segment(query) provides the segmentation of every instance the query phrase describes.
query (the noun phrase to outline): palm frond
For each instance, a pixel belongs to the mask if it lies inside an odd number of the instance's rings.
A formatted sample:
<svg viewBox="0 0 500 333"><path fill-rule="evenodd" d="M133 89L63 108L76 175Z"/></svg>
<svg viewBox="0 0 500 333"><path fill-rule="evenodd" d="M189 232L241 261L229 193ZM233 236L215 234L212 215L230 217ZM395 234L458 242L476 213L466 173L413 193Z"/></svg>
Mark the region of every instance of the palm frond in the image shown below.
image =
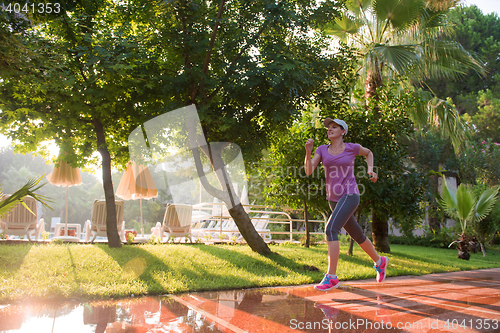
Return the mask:
<svg viewBox="0 0 500 333"><path fill-rule="evenodd" d="M457 214L459 218L463 224L463 230L465 231L467 226L467 222L472 220L474 214L477 201L476 197L470 187L462 184L458 188L456 193L457 205Z"/></svg>
<svg viewBox="0 0 500 333"><path fill-rule="evenodd" d="M374 52L378 54L381 59L384 59L384 62L393 70L398 74L401 75L407 74L407 72L411 64L418 60L413 45L397 45L393 46L385 45L379 45L374 48Z"/></svg>
<svg viewBox="0 0 500 333"><path fill-rule="evenodd" d="M420 0L373 0L373 7L379 21L388 21L394 30L402 30L413 24L418 18L423 6L423 2Z"/></svg>
<svg viewBox="0 0 500 333"><path fill-rule="evenodd" d="M450 190L447 185L446 183L446 179L443 175L443 180L444 184L440 195L438 198L438 202L441 206L450 216L454 217L458 217L457 212L457 201L456 192Z"/></svg>
<svg viewBox="0 0 500 333"><path fill-rule="evenodd" d="M370 8L372 4L372 0L347 0L346 5L347 9L351 11L354 15L359 16L360 16L362 11L366 11Z"/></svg>
<svg viewBox="0 0 500 333"><path fill-rule="evenodd" d="M24 185L19 189L3 200L0 201L0 216L4 216L8 214L11 209L18 204L22 204L29 211L34 214L27 206L23 201L23 197L30 196L41 203L46 207L50 209L49 203L53 202L51 199L45 196L34 193L47 183L39 184L45 175L43 175L39 177L33 177Z"/></svg>
<svg viewBox="0 0 500 333"><path fill-rule="evenodd" d="M343 15L332 23L326 24L323 29L327 34L336 36L338 38L345 43L347 40L347 36L355 34L358 32L359 28L362 24L359 20L351 18L345 15Z"/></svg>
<svg viewBox="0 0 500 333"><path fill-rule="evenodd" d="M467 123L461 118L459 113L453 105L447 101L438 98L430 93L430 92L420 89L415 91L418 97L418 102L409 112L410 117L415 124L420 127L431 126L439 130L443 136L451 139L455 151L457 151L467 143L470 138L471 129Z"/></svg>
<svg viewBox="0 0 500 333"><path fill-rule="evenodd" d="M439 129L443 136L451 139L456 152L468 141L470 130L469 125L461 118L459 113L454 106L447 101L434 96L433 98L428 101L429 120L432 124L434 126Z"/></svg>
<svg viewBox="0 0 500 333"><path fill-rule="evenodd" d="M452 41L444 41L431 38L426 38L420 45L420 49L422 50L421 61L416 69L416 75L421 78L432 78L459 79L471 69L480 75L484 75L485 73L483 64L470 53L463 48L459 43Z"/></svg>
<svg viewBox="0 0 500 333"><path fill-rule="evenodd" d="M457 5L461 0L425 0L427 6L433 10L438 11L445 11Z"/></svg>
<svg viewBox="0 0 500 333"><path fill-rule="evenodd" d="M445 10L438 10L428 7L430 6L425 6L422 10L419 23L420 28L430 29L435 28L443 29L448 27L448 22L446 13L449 11Z"/></svg>
<svg viewBox="0 0 500 333"><path fill-rule="evenodd" d="M484 191L477 202L476 207L476 211L474 215L474 221L478 222L484 219L490 212L493 208L495 204L497 197L496 197L500 188L498 185L497 187L493 187L488 189Z"/></svg>
<svg viewBox="0 0 500 333"><path fill-rule="evenodd" d="M411 120L419 127L423 127L429 124L429 119L428 102L432 97L431 93L427 91L421 89L417 89L415 93L417 97L417 102L414 107L409 109L409 115Z"/></svg>

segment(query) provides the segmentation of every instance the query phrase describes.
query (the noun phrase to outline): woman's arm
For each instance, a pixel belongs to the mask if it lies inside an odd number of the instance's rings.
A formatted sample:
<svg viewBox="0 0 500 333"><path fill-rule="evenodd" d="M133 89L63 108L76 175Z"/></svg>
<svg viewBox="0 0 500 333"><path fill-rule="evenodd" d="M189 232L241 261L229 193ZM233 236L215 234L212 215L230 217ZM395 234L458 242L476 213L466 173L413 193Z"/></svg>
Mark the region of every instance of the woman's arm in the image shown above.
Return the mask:
<svg viewBox="0 0 500 333"><path fill-rule="evenodd" d="M368 167L367 173L371 176L370 180L373 182L377 182L377 175L373 170L374 162L373 153L367 148L360 146L360 149L358 155L365 156Z"/></svg>
<svg viewBox="0 0 500 333"><path fill-rule="evenodd" d="M319 154L315 153L312 159L311 160L311 156L314 140L309 138L306 142L305 146L306 152L304 164L305 171L306 175L311 175L319 163L321 158Z"/></svg>

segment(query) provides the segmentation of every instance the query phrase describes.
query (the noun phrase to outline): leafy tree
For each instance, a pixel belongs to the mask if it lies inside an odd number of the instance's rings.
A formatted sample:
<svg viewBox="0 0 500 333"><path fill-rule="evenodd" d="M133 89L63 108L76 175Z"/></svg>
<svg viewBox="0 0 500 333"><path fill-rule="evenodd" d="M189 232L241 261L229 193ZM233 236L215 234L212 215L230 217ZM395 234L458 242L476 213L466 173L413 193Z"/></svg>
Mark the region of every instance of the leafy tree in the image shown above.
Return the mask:
<svg viewBox="0 0 500 333"><path fill-rule="evenodd" d="M29 27L30 23L24 16L19 15L12 11L8 11L4 8L5 4L2 3L2 7L0 11L0 70L5 74L10 73L16 69L19 59L18 54L25 51L19 35L21 34Z"/></svg>
<svg viewBox="0 0 500 333"><path fill-rule="evenodd" d="M409 150L410 159L417 169L425 175L425 192L424 199L427 205L428 211L428 224L432 232L438 232L445 221L446 214L438 203L437 199L439 195L438 188L438 181L444 171L448 175L457 177L459 168L459 159L456 155L452 147L450 139L442 138L436 130L431 128L427 128L422 130L415 130L414 134L408 138Z"/></svg>
<svg viewBox="0 0 500 333"><path fill-rule="evenodd" d="M449 11L448 19L449 23L453 28L449 30L448 39L456 41L466 50L472 54L476 54L479 59L484 63L484 69L487 75L482 76L478 75L474 70L468 70L466 74L457 79L448 79L444 80L439 78L425 80L425 84L438 96L451 97L460 113L469 113L472 117L477 111L477 107L476 100L478 91L492 89L498 86L500 77L500 62L497 57L500 52L500 19L496 14L492 13L487 15L483 14L477 6L473 5L468 7L460 6L453 8Z"/></svg>
<svg viewBox="0 0 500 333"><path fill-rule="evenodd" d="M471 226L472 232L474 234L481 245L484 253L484 247L492 241L497 231L500 230L500 206L498 196L494 205L492 209L488 215L484 219L480 221L474 221ZM473 187L473 191L478 198L483 192L487 190L487 186L480 184Z"/></svg>
<svg viewBox="0 0 500 333"><path fill-rule="evenodd" d="M480 142L473 143L462 152L459 157L459 175L462 182L475 185L478 184L482 184L488 186L500 185L500 166L498 162L500 158L500 144L495 142L495 143L489 140Z"/></svg>
<svg viewBox="0 0 500 333"><path fill-rule="evenodd" d="M166 84L163 91L166 110L171 110L191 104L196 105L204 137L209 144L216 142L232 142L241 147L245 160L256 160L267 145L268 135L294 118L303 103L322 86L324 80L334 70L336 63L332 57L321 52L327 45L321 36L310 37L310 28L320 20L334 17L337 13L334 1L325 1L320 6L314 1L266 1L222 2L180 1L166 3L163 17L171 23L160 29L158 44L173 46L168 50L171 57L164 67L168 69L162 77ZM248 216L241 205L233 205L231 193L235 192L222 159L223 146L211 150L208 144L202 153L196 148L192 152L196 162L200 180L205 179L201 164L202 154L206 155L214 169L223 171L217 174L220 188L203 184L208 193L224 201L230 208L229 212L236 223L242 235L253 250L266 255L270 250L255 230Z"/></svg>
<svg viewBox="0 0 500 333"><path fill-rule="evenodd" d="M500 89L493 91L489 89L485 91L479 91L477 98L478 106L478 110L472 117L473 122L476 129L476 136L480 141L484 141L490 139L494 142L500 143Z"/></svg>
<svg viewBox="0 0 500 333"><path fill-rule="evenodd" d="M97 162L93 152L100 151L102 159L103 183L108 212L108 238L110 247L120 247L121 243L115 227L114 193L111 181L111 161L120 166L128 157L123 146L132 125L140 122L144 116L144 104L141 99L146 97L147 86L140 83L148 76L145 71L150 62L143 60L150 58L138 38L130 21L127 22L127 8L102 1L79 1L49 22L29 31L25 38L25 47L33 52L37 50L36 57L22 57L23 62L15 76L5 78L1 90L2 130L19 143L18 148L23 152L38 151L40 142L53 138L63 152L68 152L63 158L74 166L83 166Z"/></svg>
<svg viewBox="0 0 500 333"><path fill-rule="evenodd" d="M35 61L24 58L24 67L15 78L5 80L0 92L2 131L23 143L26 151L38 149L37 144L45 139L55 139L58 144L65 142L73 154L68 157L76 167L98 162L92 154L98 150L102 158L104 192L107 204L109 246L121 246L115 225L114 197L111 175L111 165L125 166L129 159L126 143L129 134L143 123L162 113L192 104L197 106L204 134L208 142L234 142L242 148L245 159L256 160L266 146L268 134L292 120L300 108L334 70L336 64L333 58L323 52L328 43L319 34L311 38L311 28L326 20L332 20L338 13L335 1L324 1L319 5L313 0L288 1L243 1L239 2L211 1L112 2L80 0L69 4L60 16L32 31L24 40L29 48L38 50ZM252 249L263 254L271 252L253 227L240 204L229 211ZM212 193L229 203L225 191L209 188ZM213 165L221 165L220 151L211 156ZM230 183L221 182L226 192L234 192ZM192 152L199 160L199 151Z"/></svg>

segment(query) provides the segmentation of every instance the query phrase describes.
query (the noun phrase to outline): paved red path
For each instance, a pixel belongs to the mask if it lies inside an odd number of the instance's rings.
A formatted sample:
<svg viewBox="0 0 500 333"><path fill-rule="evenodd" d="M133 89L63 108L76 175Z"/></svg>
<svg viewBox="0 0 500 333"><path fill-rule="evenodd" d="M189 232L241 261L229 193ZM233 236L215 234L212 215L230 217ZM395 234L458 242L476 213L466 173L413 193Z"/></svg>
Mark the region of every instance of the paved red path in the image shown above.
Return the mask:
<svg viewBox="0 0 500 333"><path fill-rule="evenodd" d="M220 330L226 332L420 332L500 332L500 269L496 269L427 275L419 277L400 277L388 278L382 283L378 283L373 280L343 282L338 289L327 292L315 291L311 285L294 287L249 290L245 292L242 299L232 303L230 293L224 296L219 293L200 293L183 295L174 299L206 315L208 319L217 323Z"/></svg>

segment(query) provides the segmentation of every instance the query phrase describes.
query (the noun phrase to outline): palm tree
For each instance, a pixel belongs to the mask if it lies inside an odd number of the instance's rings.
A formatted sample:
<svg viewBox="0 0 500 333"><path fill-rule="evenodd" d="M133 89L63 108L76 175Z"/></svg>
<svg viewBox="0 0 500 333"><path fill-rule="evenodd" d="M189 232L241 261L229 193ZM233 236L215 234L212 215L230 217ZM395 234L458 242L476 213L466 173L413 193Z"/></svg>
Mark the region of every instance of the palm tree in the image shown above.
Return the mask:
<svg viewBox="0 0 500 333"><path fill-rule="evenodd" d="M496 201L496 196L500 188L500 186L492 187L485 190L478 199L470 185L461 184L455 192L449 189L446 183L446 180L443 176L444 184L439 201L439 203L450 216L458 220L461 226L462 233L460 236L460 241L456 241L450 244L458 243L459 252L461 251L467 254L467 238L466 233L467 225L471 223L477 223L483 220L489 213L492 209ZM483 256L485 256L484 244L480 243Z"/></svg>
<svg viewBox="0 0 500 333"><path fill-rule="evenodd" d="M445 16L459 0L444 0L440 1L424 0L347 0L347 10L337 19L323 27L326 33L335 36L345 43L355 48L355 53L361 63L360 69L364 83L365 98L378 100L377 88L383 87L384 80L397 79L407 88L427 78L455 79L463 75L471 68L483 74L483 66L457 42L442 39L450 28ZM462 141L466 126L460 119L459 115L451 105L427 92L419 91L420 96L425 102L411 111L412 119L419 125L434 125L453 140L454 145Z"/></svg>
<svg viewBox="0 0 500 333"><path fill-rule="evenodd" d="M38 185L45 175L40 176L32 178L23 186L8 197L3 200L0 200L0 215L2 217L8 214L11 209L15 206L20 203L27 209L34 214L23 201L23 197L30 196L42 203L46 207L50 208L51 207L47 204L53 201L44 196L33 193L36 191L46 184L46 183ZM3 192L0 187L0 199L2 198Z"/></svg>
<svg viewBox="0 0 500 333"><path fill-rule="evenodd" d="M417 126L430 126L439 129L440 133L451 139L456 150L466 141L468 127L454 107L449 103L421 89L415 89L416 84L429 77L456 78L466 73L471 67L482 74L483 66L457 42L442 40L449 28L446 18L447 13L459 0L347 0L346 4L347 10L337 20L327 23L323 28L326 33L337 37L342 42L354 48L360 63L359 69L363 82L365 100L378 102L379 97L377 90L388 80L399 80L403 88L414 90L419 96L420 103L408 113ZM374 209L372 219L374 243L378 251L390 252L387 222ZM376 102L373 111L376 115L380 112Z"/></svg>

